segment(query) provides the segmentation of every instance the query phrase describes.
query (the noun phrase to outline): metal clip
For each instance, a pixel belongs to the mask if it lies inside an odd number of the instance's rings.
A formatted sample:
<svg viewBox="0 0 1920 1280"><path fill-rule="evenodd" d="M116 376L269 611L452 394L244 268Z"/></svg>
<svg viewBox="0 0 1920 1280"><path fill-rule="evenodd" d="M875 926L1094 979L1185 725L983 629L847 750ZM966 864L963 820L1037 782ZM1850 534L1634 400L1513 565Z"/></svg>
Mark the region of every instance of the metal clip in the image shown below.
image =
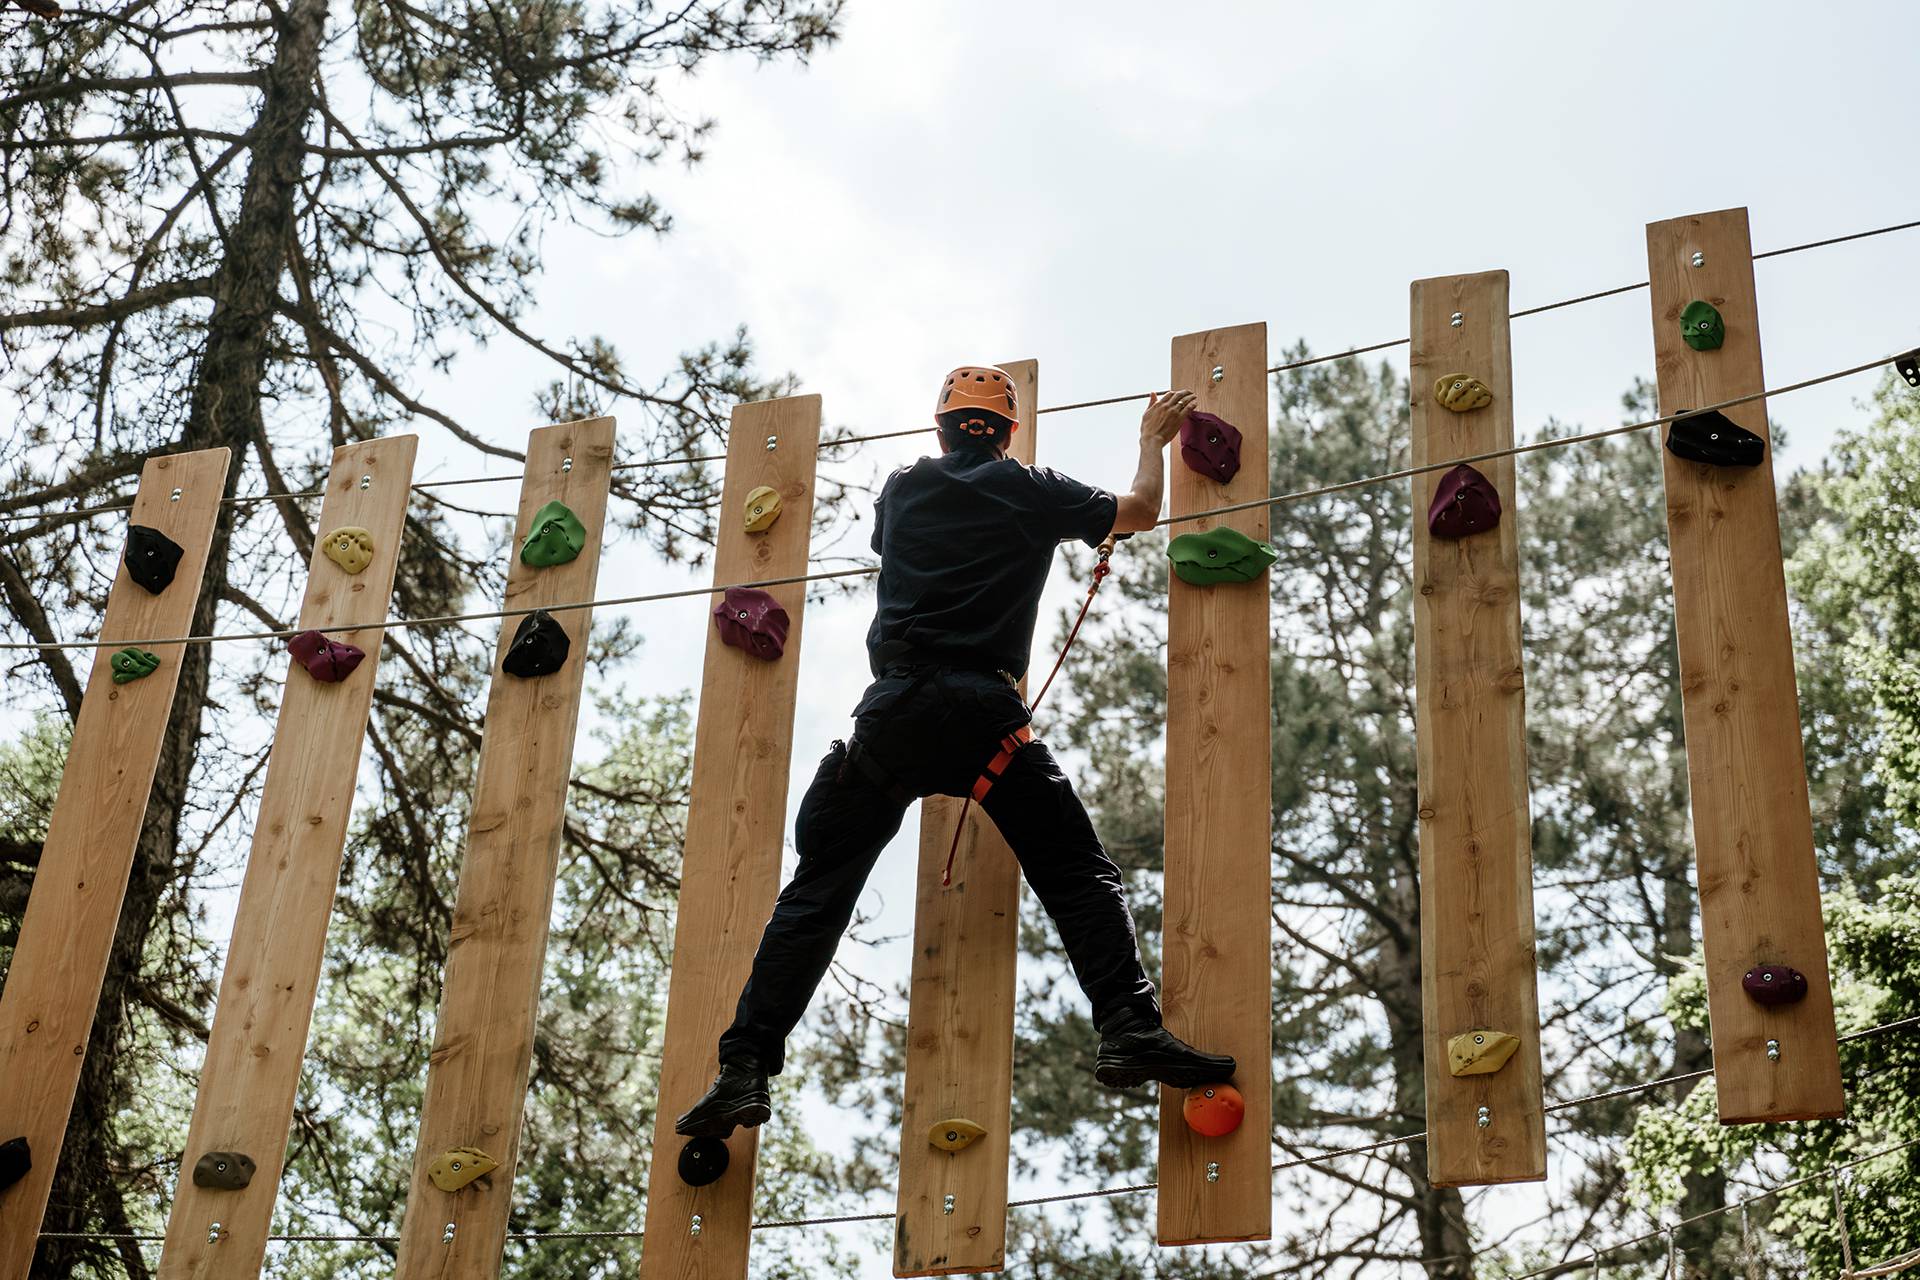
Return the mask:
<svg viewBox="0 0 1920 1280"><path fill-rule="evenodd" d="M569 456L563 458L561 470L564 473L570 473L573 463L573 459Z"/></svg>
<svg viewBox="0 0 1920 1280"><path fill-rule="evenodd" d="M456 1223L450 1221L445 1224L443 1232L442 1241L443 1244L449 1244L453 1242L456 1229Z"/></svg>
<svg viewBox="0 0 1920 1280"><path fill-rule="evenodd" d="M690 1236L694 1237L698 1237L702 1234L703 1224L703 1219L701 1214L695 1214L691 1216L690 1225Z"/></svg>
<svg viewBox="0 0 1920 1280"><path fill-rule="evenodd" d="M1476 1123L1478 1127L1484 1129L1489 1127L1491 1123L1491 1110L1489 1106L1480 1106L1478 1109Z"/></svg>
<svg viewBox="0 0 1920 1280"><path fill-rule="evenodd" d="M944 1196L943 1205L943 1213L947 1215L951 1215L955 1212L956 1198L954 1194L948 1194Z"/></svg>
<svg viewBox="0 0 1920 1280"><path fill-rule="evenodd" d="M1771 1061L1779 1061L1781 1054L1779 1041L1775 1039L1768 1039L1766 1042L1766 1056Z"/></svg>
<svg viewBox="0 0 1920 1280"><path fill-rule="evenodd" d="M1206 1180L1210 1183L1218 1183L1220 1175L1220 1166L1218 1161L1210 1161L1206 1167Z"/></svg>

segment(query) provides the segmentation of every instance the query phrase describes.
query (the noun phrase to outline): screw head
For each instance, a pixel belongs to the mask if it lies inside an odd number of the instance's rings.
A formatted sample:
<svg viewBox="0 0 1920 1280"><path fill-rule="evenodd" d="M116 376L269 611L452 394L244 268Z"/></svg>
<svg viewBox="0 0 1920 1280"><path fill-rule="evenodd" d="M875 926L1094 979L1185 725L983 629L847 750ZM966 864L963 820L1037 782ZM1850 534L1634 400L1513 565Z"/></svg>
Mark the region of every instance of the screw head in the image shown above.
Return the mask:
<svg viewBox="0 0 1920 1280"><path fill-rule="evenodd" d="M1464 321L1464 313L1457 311L1450 314L1449 325L1457 328L1462 326Z"/></svg>
<svg viewBox="0 0 1920 1280"><path fill-rule="evenodd" d="M178 502L182 496L182 488L176 487L171 490L169 502Z"/></svg>
<svg viewBox="0 0 1920 1280"><path fill-rule="evenodd" d="M362 475L359 487L363 492L371 489L372 479L371 475Z"/></svg>
<svg viewBox="0 0 1920 1280"><path fill-rule="evenodd" d="M1217 1183L1220 1175L1220 1166L1218 1161L1212 1161L1207 1164L1206 1171L1206 1178L1209 1183Z"/></svg>
<svg viewBox="0 0 1920 1280"><path fill-rule="evenodd" d="M769 452L775 451L777 447L779 438L777 434L771 434L766 437L765 450Z"/></svg>
<svg viewBox="0 0 1920 1280"><path fill-rule="evenodd" d="M1491 1112L1489 1106L1482 1106L1478 1108L1476 1122L1477 1127L1484 1129L1490 1126L1491 1120Z"/></svg>
<svg viewBox="0 0 1920 1280"><path fill-rule="evenodd" d="M1696 268L1704 266L1706 259L1705 255L1703 251L1694 251L1691 256L1691 265Z"/></svg>
<svg viewBox="0 0 1920 1280"><path fill-rule="evenodd" d="M956 1202L956 1197L952 1194L946 1194L943 1200L943 1214L950 1215L955 1212Z"/></svg>
<svg viewBox="0 0 1920 1280"><path fill-rule="evenodd" d="M561 469L563 473L570 473L573 463L573 459L570 456L564 457Z"/></svg>
<svg viewBox="0 0 1920 1280"><path fill-rule="evenodd" d="M453 1242L456 1229L456 1224L450 1221L445 1224L443 1231L442 1243L444 1244Z"/></svg>
<svg viewBox="0 0 1920 1280"><path fill-rule="evenodd" d="M690 1225L690 1235L696 1237L701 1236L703 1225L703 1220L702 1215L696 1214L691 1216Z"/></svg>
<svg viewBox="0 0 1920 1280"><path fill-rule="evenodd" d="M1216 365L1211 370L1210 376L1212 381L1216 384L1223 381L1225 373L1224 366Z"/></svg>
<svg viewBox="0 0 1920 1280"><path fill-rule="evenodd" d="M216 1221L209 1224L208 1237L208 1243L218 1243L224 1234L224 1230L223 1226L220 1222Z"/></svg>
<svg viewBox="0 0 1920 1280"><path fill-rule="evenodd" d="M1766 1056L1771 1061L1779 1061L1781 1054L1780 1043L1775 1039L1770 1039L1766 1041Z"/></svg>

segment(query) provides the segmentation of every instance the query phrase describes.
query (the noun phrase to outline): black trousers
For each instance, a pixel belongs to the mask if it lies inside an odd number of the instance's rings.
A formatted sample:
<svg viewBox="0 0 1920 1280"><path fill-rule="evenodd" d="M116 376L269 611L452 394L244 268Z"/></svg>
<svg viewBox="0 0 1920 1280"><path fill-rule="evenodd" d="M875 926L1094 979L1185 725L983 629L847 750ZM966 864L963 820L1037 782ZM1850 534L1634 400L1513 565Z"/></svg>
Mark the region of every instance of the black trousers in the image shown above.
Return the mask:
<svg viewBox="0 0 1920 1280"><path fill-rule="evenodd" d="M799 867L778 898L718 1056L723 1062L751 1054L773 1075L782 1069L786 1039L803 1015L836 950L878 855L899 829L912 797L967 794L1005 736L1028 721L1029 712L1013 685L997 675L936 667L893 669L872 685L855 711L855 741L862 760L851 760L848 745L835 741L798 808L795 833ZM1126 1006L1159 1021L1155 989L1144 972L1118 869L1105 852L1075 791L1044 743L1034 740L1018 752L980 805L1010 845L1030 886L1057 927L1073 972L1091 1004L1095 1026Z"/></svg>

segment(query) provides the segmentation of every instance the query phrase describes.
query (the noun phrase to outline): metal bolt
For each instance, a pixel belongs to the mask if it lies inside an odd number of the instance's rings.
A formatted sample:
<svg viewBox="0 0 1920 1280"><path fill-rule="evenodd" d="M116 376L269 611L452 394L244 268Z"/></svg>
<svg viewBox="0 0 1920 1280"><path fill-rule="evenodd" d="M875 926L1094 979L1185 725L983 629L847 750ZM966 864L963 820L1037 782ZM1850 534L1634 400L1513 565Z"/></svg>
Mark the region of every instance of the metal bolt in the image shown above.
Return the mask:
<svg viewBox="0 0 1920 1280"><path fill-rule="evenodd" d="M1491 1122L1491 1114L1490 1107L1486 1106L1482 1106L1478 1108L1476 1123L1478 1127L1483 1129L1489 1127Z"/></svg>
<svg viewBox="0 0 1920 1280"><path fill-rule="evenodd" d="M208 1232L208 1244L218 1243L224 1233L224 1228L220 1222L216 1221L211 1223Z"/></svg>
<svg viewBox="0 0 1920 1280"><path fill-rule="evenodd" d="M703 1220L702 1215L696 1214L691 1216L690 1227L690 1236L697 1237L702 1234Z"/></svg>
<svg viewBox="0 0 1920 1280"><path fill-rule="evenodd" d="M1766 1041L1766 1052L1767 1058L1771 1061L1778 1061L1781 1055L1779 1042L1775 1039L1770 1039Z"/></svg>
<svg viewBox="0 0 1920 1280"><path fill-rule="evenodd" d="M1691 265L1696 268L1704 266L1706 259L1705 255L1703 251L1695 251L1691 256Z"/></svg>
<svg viewBox="0 0 1920 1280"><path fill-rule="evenodd" d="M947 1215L951 1215L955 1212L956 1198L954 1194L946 1194L943 1200L943 1213Z"/></svg>
<svg viewBox="0 0 1920 1280"><path fill-rule="evenodd" d="M768 453L776 450L779 438L777 434L771 434L766 437L765 449Z"/></svg>
<svg viewBox="0 0 1920 1280"><path fill-rule="evenodd" d="M450 1221L445 1224L442 1239L442 1244L449 1244L453 1242L456 1229L456 1223Z"/></svg>
<svg viewBox="0 0 1920 1280"><path fill-rule="evenodd" d="M564 460L561 469L563 473L570 473L573 463L573 459L569 456L562 459Z"/></svg>
<svg viewBox="0 0 1920 1280"><path fill-rule="evenodd" d="M1206 1178L1209 1183L1217 1183L1220 1175L1220 1166L1218 1161L1208 1162L1206 1169Z"/></svg>
<svg viewBox="0 0 1920 1280"><path fill-rule="evenodd" d="M451 1162L451 1169L456 1172L460 1171L462 1167L462 1163L456 1160L456 1161Z"/></svg>
<svg viewBox="0 0 1920 1280"><path fill-rule="evenodd" d="M171 490L170 502L178 502L182 496L182 488L176 487Z"/></svg>
<svg viewBox="0 0 1920 1280"><path fill-rule="evenodd" d="M1225 373L1224 366L1216 365L1211 370L1211 380L1216 384L1223 381Z"/></svg>
<svg viewBox="0 0 1920 1280"><path fill-rule="evenodd" d="M1464 321L1464 313L1457 311L1451 313L1449 322L1451 326L1457 328L1462 326Z"/></svg>

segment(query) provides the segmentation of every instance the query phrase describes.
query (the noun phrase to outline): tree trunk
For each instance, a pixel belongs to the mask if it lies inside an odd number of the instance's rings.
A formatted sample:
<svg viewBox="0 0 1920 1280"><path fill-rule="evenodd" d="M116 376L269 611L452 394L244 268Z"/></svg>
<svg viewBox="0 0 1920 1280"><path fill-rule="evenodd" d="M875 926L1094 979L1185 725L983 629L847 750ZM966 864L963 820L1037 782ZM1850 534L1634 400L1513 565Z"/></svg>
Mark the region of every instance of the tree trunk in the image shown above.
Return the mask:
<svg viewBox="0 0 1920 1280"><path fill-rule="evenodd" d="M294 199L305 155L304 133L313 115L327 0L291 0L275 22L276 42L250 144L250 162L238 214L230 221L213 290L215 300L188 420L178 445L182 451L225 446L235 451L226 491L233 494L258 415L276 298L294 236ZM139 989L143 953L164 904L193 867L180 862L180 831L209 695L212 656L207 645L182 648L178 689L127 891L45 1222L47 1230L128 1229L118 1205L113 1120L119 1109L139 1104L137 1084L121 1066L129 1011ZM192 628L198 634L213 629L216 603L224 591L236 508L226 504L220 511ZM32 1271L34 1277L65 1280L98 1251L76 1241L42 1241ZM130 1275L144 1279L148 1270L136 1250L119 1254Z"/></svg>
<svg viewBox="0 0 1920 1280"><path fill-rule="evenodd" d="M1396 1112L1423 1124L1426 1111L1424 1061L1423 1009L1418 938L1419 919L1416 901L1410 913L1402 912L1407 922L1406 936L1413 940L1410 947L1389 943L1380 952L1386 971L1379 976L1378 992L1388 1020L1394 1075ZM1424 1141L1406 1146L1403 1166L1416 1202L1421 1249L1427 1280L1472 1280L1474 1273L1471 1238L1459 1189L1433 1187L1426 1178L1427 1154Z"/></svg>
<svg viewBox="0 0 1920 1280"><path fill-rule="evenodd" d="M1687 1224L1677 1232L1677 1245L1683 1260L1680 1270L1681 1280L1737 1280L1734 1272L1714 1258L1714 1250L1725 1223L1725 1216L1717 1214ZM1681 865L1675 865L1665 881L1663 895L1664 936L1662 943L1662 956L1686 956L1692 952L1695 929L1695 896ZM1690 1171L1685 1175L1679 1213L1683 1220L1725 1207L1726 1174L1720 1169L1703 1172ZM1705 1034L1691 1027L1677 1028L1670 1074L1680 1074L1712 1067L1711 1047ZM1693 1091L1698 1080L1677 1087L1682 1099Z"/></svg>

